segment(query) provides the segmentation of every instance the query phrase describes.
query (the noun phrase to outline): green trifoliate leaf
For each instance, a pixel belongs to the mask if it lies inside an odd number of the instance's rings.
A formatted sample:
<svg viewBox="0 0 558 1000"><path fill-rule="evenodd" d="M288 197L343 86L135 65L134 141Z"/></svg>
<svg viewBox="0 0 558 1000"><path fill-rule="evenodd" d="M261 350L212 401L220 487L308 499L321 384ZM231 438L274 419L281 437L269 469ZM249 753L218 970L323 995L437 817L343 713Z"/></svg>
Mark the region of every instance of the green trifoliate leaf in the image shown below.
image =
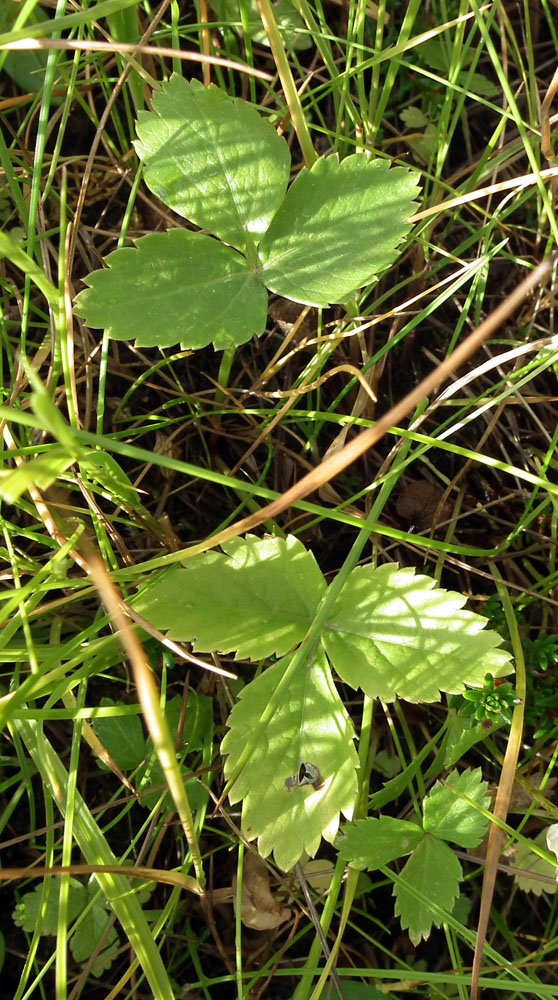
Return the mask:
<svg viewBox="0 0 558 1000"><path fill-rule="evenodd" d="M182 229L175 229L165 233L150 234L137 240L136 247L116 250L105 259L109 268L94 271L83 280L89 287L76 296L75 311L92 327L104 328L111 337L120 340L134 340L139 347L168 347L180 342L186 348L201 348L213 342L215 349L223 349L243 343L253 335L264 331L267 314L267 293L258 278L247 267L245 259L231 249L209 237Z"/></svg>
<svg viewBox="0 0 558 1000"><path fill-rule="evenodd" d="M258 850L264 858L273 851L276 863L285 870L292 868L304 853L315 856L322 836L332 843L337 833L340 813L351 819L357 792L356 770L358 759L353 743L354 729L333 683L330 670L323 652L318 648L315 659L302 663L283 700L264 732L256 742L251 757L231 789L229 796L233 804L243 798L242 829L248 839L258 839ZM289 661L281 660L266 670L243 690L228 720L230 729L222 743L222 752L228 755L224 774L228 779L233 773L242 753L253 736L255 727L281 679ZM315 783L294 784L292 779L300 775L301 764L311 765L318 773Z"/></svg>
<svg viewBox="0 0 558 1000"><path fill-rule="evenodd" d="M350 863L353 867L373 870L413 851L423 839L424 833L420 827L413 823L388 816L378 818L367 818L348 825L343 831L343 838L338 840L339 855Z"/></svg>
<svg viewBox="0 0 558 1000"><path fill-rule="evenodd" d="M290 188L260 246L261 276L267 287L283 296L316 306L325 306L333 302L344 302L359 288L368 283L395 259L397 249L410 227L407 221L413 211L418 190L416 173L401 167L390 168L387 161L377 160L370 162L364 154L354 154L339 162L337 155L318 160L310 171L304 169Z"/></svg>
<svg viewBox="0 0 558 1000"><path fill-rule="evenodd" d="M411 569L399 569L397 565L387 564L376 569L369 566L355 568L345 585L333 609L322 638L327 654L340 677L355 688L360 687L370 696L390 701L398 697L412 701L438 701L441 691L456 693L463 691L465 683L481 685L488 670L496 677L510 672L510 654L498 648L502 640L496 633L485 629L487 619L463 608L466 599L459 594L438 588L434 579L417 574Z"/></svg>
<svg viewBox="0 0 558 1000"><path fill-rule="evenodd" d="M171 638L184 641L194 641L197 652L219 650L224 653L236 651L238 658L258 659L274 654L281 657L304 638L326 586L324 578L313 557L293 535L286 539L249 536L245 539L237 538L223 545L224 554L209 551L160 576L134 603L134 607L158 628L166 630Z"/></svg>
<svg viewBox="0 0 558 1000"><path fill-rule="evenodd" d="M432 926L440 927L443 918L430 908L429 901L433 901L437 907L451 913L456 899L459 893L459 883L462 877L462 870L459 860L448 845L433 837L425 836L405 865L400 876L410 888L404 888L399 884L394 887L395 905L395 913L400 919L402 929L407 930L413 944L418 945L422 938L428 939ZM412 891L413 887L417 894Z"/></svg>
<svg viewBox="0 0 558 1000"><path fill-rule="evenodd" d="M462 772L452 771L444 782L438 781L425 798L423 806L423 822L424 830L439 838L453 842L464 848L472 848L478 846L484 837L489 821L469 802L459 796L464 795L484 809L489 809L490 799L487 793L487 782L482 781L480 768L472 770L468 768Z"/></svg>
<svg viewBox="0 0 558 1000"><path fill-rule="evenodd" d="M138 117L136 150L144 163L144 177L149 188L174 211L244 252L248 242L258 241L266 230L285 193L290 171L290 155L287 143L252 105L240 99L233 99L213 84L207 89L197 80L188 81L174 74L152 100L155 113L141 112Z"/></svg>

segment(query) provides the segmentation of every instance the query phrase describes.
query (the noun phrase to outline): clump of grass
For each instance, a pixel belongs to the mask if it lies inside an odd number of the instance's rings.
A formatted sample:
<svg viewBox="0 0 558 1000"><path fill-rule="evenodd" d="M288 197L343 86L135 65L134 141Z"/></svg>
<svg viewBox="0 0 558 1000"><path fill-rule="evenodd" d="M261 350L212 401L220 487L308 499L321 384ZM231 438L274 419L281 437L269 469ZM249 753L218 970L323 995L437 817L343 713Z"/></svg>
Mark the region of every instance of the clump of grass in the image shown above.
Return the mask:
<svg viewBox="0 0 558 1000"><path fill-rule="evenodd" d="M555 167L548 100L558 49L552 4L520 9L459 3L367 5L361 0L349 7L298 4L289 29L265 40L249 4L124 6L108 15L45 9L25 22L0 24L5 70L0 155L3 508L1 858L11 876L0 926L6 948L1 973L6 996L104 996L114 988L139 996L319 996L315 974L333 955L338 970L332 993L356 997L355 983L467 994L484 862L470 861L460 907L428 941L415 948L393 919L393 870L358 876L327 847L321 851L322 883L303 871L288 876L268 864L261 877L284 920L264 931L242 926L242 886L250 883L237 815L223 798L220 744L226 717L251 669L221 656L205 667L189 649L190 663L136 625L148 655L125 649L112 614L155 569L180 561L184 550L253 515L400 400L494 310L558 241L551 193ZM312 154L367 152L417 169L423 195L405 251L379 282L363 289L349 309L289 311L275 301L265 334L230 353L145 350L117 343L72 317L71 304L83 278L115 248L182 223L145 188L133 144L135 117L170 71L215 84L261 108L290 142L294 176ZM327 574L337 572L381 489L384 504L363 558L416 567L466 596L507 638L516 620L526 654L528 696L518 769L534 796L520 830L533 838L556 811L543 792L554 764L555 708L547 680L554 669L556 622L555 343L552 280L536 289L461 369L329 485L264 521L262 531L299 536ZM385 811L404 818L418 811L435 772L435 754L456 719L447 706L364 705L346 687L343 698L361 734L361 815L381 789ZM496 913L482 982L509 995L553 996L554 920L548 895L534 901L502 874L496 884ZM477 768L497 785L508 740L506 726L464 745L456 766ZM118 589L109 613L98 598L95 557ZM188 804L179 815L165 791L172 775L184 782ZM496 579L510 597L506 622L498 618ZM166 768L158 772L152 733L168 753ZM390 799L383 787L387 763L399 780ZM21 40L40 39L42 48L18 50ZM202 868L210 891L200 897Z"/></svg>

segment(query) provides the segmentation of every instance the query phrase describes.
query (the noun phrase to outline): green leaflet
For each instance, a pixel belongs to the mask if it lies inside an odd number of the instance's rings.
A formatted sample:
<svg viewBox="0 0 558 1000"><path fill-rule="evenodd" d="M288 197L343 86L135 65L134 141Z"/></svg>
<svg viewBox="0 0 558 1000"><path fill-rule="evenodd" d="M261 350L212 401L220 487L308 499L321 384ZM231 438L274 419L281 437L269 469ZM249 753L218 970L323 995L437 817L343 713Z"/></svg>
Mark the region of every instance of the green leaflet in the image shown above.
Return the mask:
<svg viewBox="0 0 558 1000"><path fill-rule="evenodd" d="M357 791L356 770L358 759L354 745L354 729L333 682L330 669L324 654L319 649L314 658L301 664L287 695L267 727L264 738L257 742L248 765L244 768L229 794L232 803L243 799L243 830L248 839L258 838L259 852L265 857L273 851L276 863L285 870L292 868L304 852L314 856L323 837L332 842L336 836L340 812L351 818ZM222 744L222 750L227 756L225 776L231 775L258 719L265 708L287 665L283 660L270 667L244 689L228 720L230 729ZM286 782L299 768L300 762L308 762L318 768L323 782L319 789L310 784L290 788Z"/></svg>
<svg viewBox="0 0 558 1000"><path fill-rule="evenodd" d="M317 306L326 306L332 302L344 302L360 287L370 282L395 259L398 246L411 227L407 221L415 206L414 199L418 193L417 175L404 167L389 168L389 162L381 160L369 161L364 155L354 154L339 162L337 155L318 160L310 171L304 169L292 185L261 243L262 279L271 290L291 299Z"/></svg>
<svg viewBox="0 0 558 1000"><path fill-rule="evenodd" d="M88 287L76 298L75 311L94 327L104 327L114 339L131 340L144 347L169 346L181 341L189 348L202 348L213 341L215 348L225 349L242 343L255 333L261 333L265 327L267 312L267 293L258 277L247 268L245 259L232 249L207 236L182 229L173 229L165 233L150 234L137 240L135 248L123 248L109 255L106 260L108 268L94 271L84 279Z"/></svg>

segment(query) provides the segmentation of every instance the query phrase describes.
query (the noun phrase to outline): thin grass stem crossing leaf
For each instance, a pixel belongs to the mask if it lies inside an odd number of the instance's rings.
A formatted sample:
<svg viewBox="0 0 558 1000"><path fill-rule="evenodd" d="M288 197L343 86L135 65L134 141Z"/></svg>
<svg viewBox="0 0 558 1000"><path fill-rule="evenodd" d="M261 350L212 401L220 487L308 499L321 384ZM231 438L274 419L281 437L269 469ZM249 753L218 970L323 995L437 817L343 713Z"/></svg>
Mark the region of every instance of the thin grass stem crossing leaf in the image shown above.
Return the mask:
<svg viewBox="0 0 558 1000"><path fill-rule="evenodd" d="M388 816L376 818L369 817L350 824L343 829L343 837L337 841L340 856L348 861L354 868L374 870L381 867L400 857L404 856L415 850L424 837L424 832L421 827L411 822Z"/></svg>
<svg viewBox="0 0 558 1000"><path fill-rule="evenodd" d="M486 832L488 821L482 813L476 810L467 799L471 800L484 809L489 809L490 799L486 793L488 784L481 779L481 768L473 769L467 769L462 772L452 771L444 782L437 781L426 797L423 806L423 823L425 831L441 839L453 842L466 849L479 846ZM468 797L462 799L460 795Z"/></svg>
<svg viewBox="0 0 558 1000"><path fill-rule="evenodd" d="M214 84L206 89L197 79L189 82L176 74L153 97L154 113L142 112L138 115L136 149L144 164L144 177L149 188L174 211L244 252L263 235L284 196L290 172L290 155L287 143L253 106L240 99L232 99Z"/></svg>
<svg viewBox="0 0 558 1000"><path fill-rule="evenodd" d="M357 793L356 769L359 760L353 743L354 733L353 726L333 682L330 669L323 651L318 647L314 657L302 662L288 693L278 708L229 794L232 804L243 799L242 831L249 840L258 839L259 853L265 858L273 851L276 863L284 870L292 869L304 852L314 857L322 837L332 842L337 834L340 813L351 819ZM228 755L225 765L225 777L232 775L258 721L269 702L289 663L288 657L270 667L244 689L228 720L229 730L222 743L222 752ZM287 780L299 771L301 761L314 766L319 772L322 783L317 788L311 783L290 785Z"/></svg>
<svg viewBox="0 0 558 1000"><path fill-rule="evenodd" d="M436 906L450 913L459 894L459 885L463 874L460 862L450 847L442 841L434 837L426 835L406 863L401 873L401 879L408 883L409 889L399 883L394 887L395 905L395 913L400 919L402 929L407 930L413 944L418 945L422 938L428 939L432 926L440 927L443 918L429 906L429 901L435 902Z"/></svg>
<svg viewBox="0 0 558 1000"><path fill-rule="evenodd" d="M368 283L395 259L398 246L410 228L408 220L414 209L418 189L416 173L401 167L390 168L388 161L378 160L370 162L364 154L353 154L340 162L336 154L317 161L310 171L303 169L287 193L260 246L261 274L265 285L276 293L297 301L317 306L346 301L357 289Z"/></svg>
<svg viewBox="0 0 558 1000"><path fill-rule="evenodd" d="M125 771L132 771L144 758L146 751L146 741L141 721L138 715L126 713L126 706L121 702L122 715L107 717L100 717L94 720L94 729L104 747L111 756L119 768ZM116 705L111 698L104 698L100 702L101 706Z"/></svg>
<svg viewBox="0 0 558 1000"><path fill-rule="evenodd" d="M32 890L23 894L16 906L13 916L15 923L23 928L29 933L33 932L38 922L42 920L42 933L46 935L56 935L59 925L59 893L53 888L49 893L44 906L43 899L43 886L39 885ZM67 908L67 923L72 923L85 908L89 901L88 889L72 876L69 880L69 890Z"/></svg>
<svg viewBox="0 0 558 1000"><path fill-rule="evenodd" d="M89 287L77 296L75 307L77 315L84 316L89 326L104 328L113 339L133 340L141 347L168 347L180 342L185 348L196 349L213 343L216 350L235 346L262 332L267 319L267 292L256 275L248 269L245 259L232 249L209 237L183 229L174 229L164 233L149 234L137 240L136 247L119 248L106 258L107 268L94 271L83 280Z"/></svg>
<svg viewBox="0 0 558 1000"><path fill-rule="evenodd" d="M166 630L171 638L183 641L194 641L197 652L219 650L225 653L237 651L237 658L258 659L272 655L282 656L302 641L313 619L320 600L326 589L325 580L314 558L294 536L284 539L269 536L262 540L250 535L246 539L236 538L223 545L223 553L209 552L196 557L158 577L133 605L156 627Z"/></svg>
<svg viewBox="0 0 558 1000"><path fill-rule="evenodd" d="M342 679L355 688L360 687L367 695L389 701L399 697L414 702L439 700L441 691L459 694L466 684L482 684L487 670L496 677L511 672L510 654L498 647L503 641L498 634L485 628L487 619L463 608L465 597L437 587L435 580L391 563L376 568L369 566L359 567L352 572L336 602L322 636L322 641L334 668Z"/></svg>

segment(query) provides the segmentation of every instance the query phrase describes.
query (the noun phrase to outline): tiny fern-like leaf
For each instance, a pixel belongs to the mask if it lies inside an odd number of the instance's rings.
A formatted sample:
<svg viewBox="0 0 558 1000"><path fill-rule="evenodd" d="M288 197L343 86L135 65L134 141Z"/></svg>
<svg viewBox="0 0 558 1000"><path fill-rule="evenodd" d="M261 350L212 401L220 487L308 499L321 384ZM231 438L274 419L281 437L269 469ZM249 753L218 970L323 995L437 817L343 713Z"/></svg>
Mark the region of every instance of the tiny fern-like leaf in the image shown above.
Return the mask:
<svg viewBox="0 0 558 1000"><path fill-rule="evenodd" d="M182 229L172 229L165 233L153 233L137 239L135 248L127 247L116 250L106 258L107 268L94 271L83 280L89 287L77 295L74 308L77 315L83 316L90 327L103 327L113 339L135 340L139 347L168 347L180 342L187 348L201 348L212 342L217 350L240 344L264 330L267 316L267 293L258 277L247 267L246 260L232 249L207 236Z"/></svg>
<svg viewBox="0 0 558 1000"><path fill-rule="evenodd" d="M237 658L260 659L271 655L282 656L300 642L306 633L326 588L325 580L314 558L294 536L284 539L273 537L261 539L249 535L223 544L223 554L212 551L193 558L158 577L134 602L134 607L156 627L166 630L171 638L183 641L193 641L196 652L220 651L224 653L236 651Z"/></svg>
<svg viewBox="0 0 558 1000"><path fill-rule="evenodd" d="M434 579L416 573L411 569L400 569L393 563L375 568L370 566L358 567L353 571L335 604L322 637L327 654L340 677L354 688L360 687L367 695L389 701L399 697L414 702L439 700L441 691L456 693L463 690L465 684L481 684L488 670L494 677L511 672L510 654L499 648L501 636L485 628L488 619L462 608L466 599L459 594L438 588Z"/></svg>
<svg viewBox="0 0 558 1000"><path fill-rule="evenodd" d="M243 798L242 831L249 840L258 839L258 850L264 858L273 851L276 863L284 870L291 869L305 852L312 856L316 853L322 836L332 843L337 833L340 813L351 819L357 792L356 770L358 759L354 745L354 729L333 682L329 666L323 652L318 648L315 658L301 664L285 698L275 713L264 734L257 742L248 763L232 786L229 797L233 804ZM244 689L228 720L229 731L222 742L222 752L227 755L225 777L230 777L289 662L287 658L274 664ZM288 787L288 780L297 775L301 762L309 763L319 771L319 788L310 783Z"/></svg>

